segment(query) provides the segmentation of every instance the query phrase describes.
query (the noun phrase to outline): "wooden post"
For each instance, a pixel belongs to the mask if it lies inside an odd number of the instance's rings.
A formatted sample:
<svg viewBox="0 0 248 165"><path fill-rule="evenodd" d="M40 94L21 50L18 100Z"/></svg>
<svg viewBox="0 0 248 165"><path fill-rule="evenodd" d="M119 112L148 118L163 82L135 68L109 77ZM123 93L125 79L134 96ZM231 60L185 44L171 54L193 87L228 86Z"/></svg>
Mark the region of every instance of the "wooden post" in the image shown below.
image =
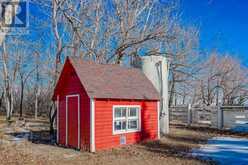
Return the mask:
<svg viewBox="0 0 248 165"><path fill-rule="evenodd" d="M223 109L222 111L221 106L218 105L217 108L217 125L218 129L222 129L223 127Z"/></svg>
<svg viewBox="0 0 248 165"><path fill-rule="evenodd" d="M190 103L188 106L187 122L187 125L190 126L192 122L192 108Z"/></svg>

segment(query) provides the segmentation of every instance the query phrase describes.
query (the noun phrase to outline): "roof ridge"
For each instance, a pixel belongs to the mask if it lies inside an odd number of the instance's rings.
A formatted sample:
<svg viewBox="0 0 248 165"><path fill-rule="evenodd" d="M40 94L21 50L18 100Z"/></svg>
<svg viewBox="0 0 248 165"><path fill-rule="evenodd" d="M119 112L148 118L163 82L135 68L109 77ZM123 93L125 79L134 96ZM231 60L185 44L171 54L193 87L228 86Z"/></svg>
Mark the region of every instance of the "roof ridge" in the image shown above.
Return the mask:
<svg viewBox="0 0 248 165"><path fill-rule="evenodd" d="M140 72L140 69L133 67L129 67L121 66L120 64L116 64L112 63L114 64L110 63L98 63L94 61L91 60L87 61L81 58L82 57L74 56L66 56L70 59L74 59L72 60L77 59L79 59L81 62L86 63L98 65L101 65L106 66L104 65L109 66L116 66L124 69L128 69L139 70Z"/></svg>

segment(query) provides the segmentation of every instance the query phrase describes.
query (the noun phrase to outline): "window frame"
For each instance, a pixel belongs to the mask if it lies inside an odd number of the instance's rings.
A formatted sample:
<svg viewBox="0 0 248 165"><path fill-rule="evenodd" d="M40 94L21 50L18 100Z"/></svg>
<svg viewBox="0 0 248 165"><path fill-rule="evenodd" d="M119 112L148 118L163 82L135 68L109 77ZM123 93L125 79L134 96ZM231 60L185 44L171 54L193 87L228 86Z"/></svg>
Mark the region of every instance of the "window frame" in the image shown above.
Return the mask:
<svg viewBox="0 0 248 165"><path fill-rule="evenodd" d="M141 106L139 105L113 105L112 112L112 129L113 135L129 133L140 132L141 130ZM125 130L115 131L115 121L118 120L118 119L126 121L126 128ZM118 108L127 108L125 120L124 117L116 118L115 117L115 109ZM128 121L131 120L136 120L134 119L138 119L138 128L136 129L128 129ZM130 113L129 108L138 108L138 116L136 117L128 117L129 113Z"/></svg>

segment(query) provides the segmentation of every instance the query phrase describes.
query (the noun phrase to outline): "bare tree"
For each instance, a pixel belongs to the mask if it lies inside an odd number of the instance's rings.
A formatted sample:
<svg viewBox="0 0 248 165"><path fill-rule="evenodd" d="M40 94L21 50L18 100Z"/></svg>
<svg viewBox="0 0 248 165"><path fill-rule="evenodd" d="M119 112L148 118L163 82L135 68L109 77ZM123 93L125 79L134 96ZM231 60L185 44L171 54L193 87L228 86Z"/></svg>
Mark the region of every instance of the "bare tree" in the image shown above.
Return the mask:
<svg viewBox="0 0 248 165"><path fill-rule="evenodd" d="M192 82L195 78L198 72L202 69L196 64L199 63L200 55L198 49L198 45L199 33L198 28L192 27L188 27L186 28L178 25L174 27L172 32L175 36L175 40L165 44L166 51L167 49L168 58L171 62L170 68L169 97L169 105L176 104L180 99L184 103L186 102L187 96L189 96L190 91L192 88Z"/></svg>
<svg viewBox="0 0 248 165"><path fill-rule="evenodd" d="M39 118L38 117L38 99L40 95L40 84L39 86L40 82L40 59L39 59L40 57L39 52L35 52L35 72L36 76L35 80L36 78L35 83L35 119Z"/></svg>
<svg viewBox="0 0 248 165"><path fill-rule="evenodd" d="M4 13L1 15L5 18L1 20L1 24L0 29L6 28L5 29L1 35L0 38L0 44L2 47L2 55L3 69L2 74L3 72L4 84L4 90L3 95L5 100L7 113L6 114L7 121L11 119L11 117L13 109L13 100L12 91L11 82L9 74L8 66L8 55L6 51L6 46L4 42L6 36L9 30L8 28L1 26L4 24L3 21L7 21L10 25L12 22L12 17L14 17L12 10L13 10L12 5L6 5L5 8ZM17 6L16 4L14 10L17 10ZM15 3L19 3L19 0L16 0ZM11 0L10 3L12 2Z"/></svg>
<svg viewBox="0 0 248 165"><path fill-rule="evenodd" d="M19 73L21 84L21 90L20 101L20 105L19 110L20 108L19 117L21 120L23 116L22 117L23 113L23 105L24 93L24 89L28 79L29 79L31 75L34 70L30 70L30 71L26 73L22 70L20 69Z"/></svg>
<svg viewBox="0 0 248 165"><path fill-rule="evenodd" d="M2 46L3 46L2 59L2 75L4 82L4 97L6 106L6 119L9 120L10 120L12 115L13 109L13 102L14 104L13 97L13 82L16 80L19 67L19 63L17 59L13 62L13 60L11 64L11 60L8 51L7 53L5 42L4 42Z"/></svg>
<svg viewBox="0 0 248 165"><path fill-rule="evenodd" d="M231 55L221 55L214 52L210 56L205 62L200 64L204 67L198 75L198 78L195 82L195 92L194 96L196 97L195 102L202 104L209 105L214 104L218 104L220 103L228 105L239 104L241 97L243 103L247 97L247 83L248 79L247 74L247 70L243 67L237 59L231 57Z"/></svg>
<svg viewBox="0 0 248 165"><path fill-rule="evenodd" d="M170 14L177 8L177 3L172 2L168 5L164 5L157 1L145 1L147 0L139 1L130 0L118 1L103 1L99 0L87 1L72 1L62 1L58 11L56 11L57 19L61 19L57 22L65 22L62 26L66 27L67 36L67 40L70 39L62 48L71 48L74 55L79 55L85 58L104 63L120 63L123 59L136 54L139 54L147 48L146 54L153 53L156 51L150 51L159 47L161 42L164 42L175 38L169 34L169 31L172 27L175 20Z"/></svg>

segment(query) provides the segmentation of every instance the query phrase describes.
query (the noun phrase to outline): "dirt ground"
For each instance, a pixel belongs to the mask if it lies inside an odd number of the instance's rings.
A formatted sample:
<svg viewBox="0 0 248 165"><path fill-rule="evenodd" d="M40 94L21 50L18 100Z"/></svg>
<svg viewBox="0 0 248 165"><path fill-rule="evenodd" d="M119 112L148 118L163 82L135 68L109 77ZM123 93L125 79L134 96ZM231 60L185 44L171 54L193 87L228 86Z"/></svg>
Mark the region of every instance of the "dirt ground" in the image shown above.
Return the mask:
<svg viewBox="0 0 248 165"><path fill-rule="evenodd" d="M164 137L159 141L142 143L140 144L127 146L115 149L95 153L91 153L64 148L57 146L50 139L49 133L47 130L48 126L48 122L43 120L34 121L32 120L28 120L24 122L12 122L11 124L7 124L4 120L4 118L0 118L0 164L4 165L7 164L18 164L22 165L26 164L29 165L33 164L38 165L49 165L47 164L56 165L80 164L89 165L116 165L114 164L123 165L158 165L162 164L171 165L195 165L214 164L214 162L205 162L197 159L190 156L190 150L197 147L205 143L207 139L218 134L218 132L201 129L200 130L188 128L172 127L168 136Z"/></svg>

